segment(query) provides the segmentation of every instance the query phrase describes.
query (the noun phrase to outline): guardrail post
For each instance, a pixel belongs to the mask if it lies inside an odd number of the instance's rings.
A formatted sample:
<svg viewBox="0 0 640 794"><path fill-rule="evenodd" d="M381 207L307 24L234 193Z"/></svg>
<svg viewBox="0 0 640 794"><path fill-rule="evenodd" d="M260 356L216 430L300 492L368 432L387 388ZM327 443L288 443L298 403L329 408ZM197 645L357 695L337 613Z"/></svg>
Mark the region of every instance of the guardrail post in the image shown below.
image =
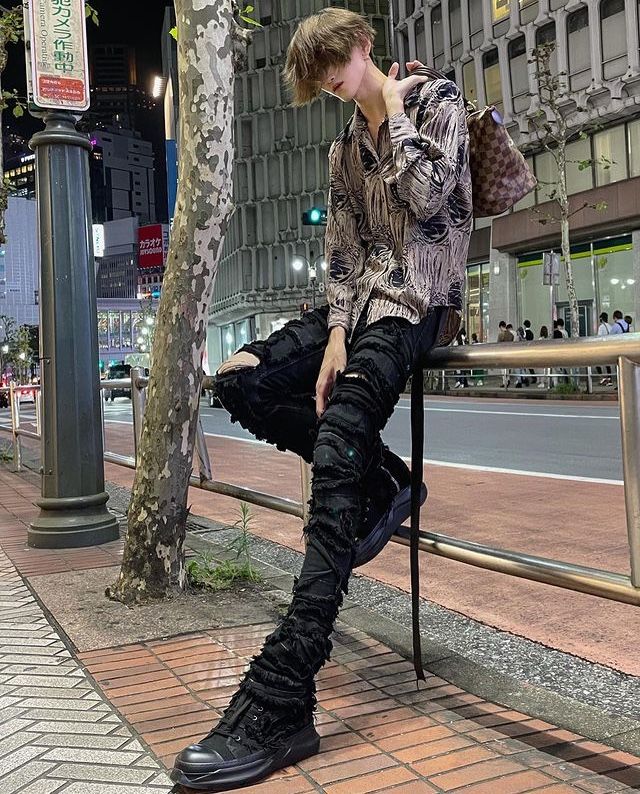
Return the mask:
<svg viewBox="0 0 640 794"><path fill-rule="evenodd" d="M10 402L12 429L13 451L14 466L18 472L22 470L22 466L21 443L19 435L20 422L19 407L20 392L16 388L16 383L12 380L10 383Z"/></svg>
<svg viewBox="0 0 640 794"><path fill-rule="evenodd" d="M620 357L618 361L618 379L622 440L622 453L627 527L630 550L631 583L636 587L640 587L640 365L626 358Z"/></svg>
<svg viewBox="0 0 640 794"><path fill-rule="evenodd" d="M143 377L145 371L140 367L134 367L130 369L131 387L131 394L133 414L134 444L134 455L137 467L138 463L138 453L142 430L144 413L146 402L146 387L138 387L137 382L139 378Z"/></svg>
<svg viewBox="0 0 640 794"><path fill-rule="evenodd" d="M201 418L198 412L197 420L196 435L195 441L196 451L198 458L200 481L212 481L212 472L210 460L206 444L206 439L202 425Z"/></svg>
<svg viewBox="0 0 640 794"><path fill-rule="evenodd" d="M34 392L35 396L35 404L36 426L36 432L40 437L41 433L41 428L42 418L41 414L42 408L41 389L39 388Z"/></svg>
<svg viewBox="0 0 640 794"><path fill-rule="evenodd" d="M311 482L312 478L311 465L306 462L303 458L300 458L301 474L301 486L302 498L303 520L305 527L309 519L309 500L311 496Z"/></svg>
<svg viewBox="0 0 640 794"><path fill-rule="evenodd" d="M587 370L587 393L589 394L593 394L593 386L592 367L588 365Z"/></svg>

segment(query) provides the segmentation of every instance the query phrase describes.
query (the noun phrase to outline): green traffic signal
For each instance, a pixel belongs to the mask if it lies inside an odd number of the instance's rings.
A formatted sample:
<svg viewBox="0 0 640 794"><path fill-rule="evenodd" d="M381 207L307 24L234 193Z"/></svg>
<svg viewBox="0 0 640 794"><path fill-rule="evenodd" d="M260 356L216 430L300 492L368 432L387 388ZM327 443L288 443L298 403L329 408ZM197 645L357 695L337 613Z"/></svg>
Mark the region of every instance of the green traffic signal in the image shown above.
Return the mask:
<svg viewBox="0 0 640 794"><path fill-rule="evenodd" d="M327 221L327 211L325 207L313 207L308 210L304 211L302 215L302 221L303 225L326 225Z"/></svg>

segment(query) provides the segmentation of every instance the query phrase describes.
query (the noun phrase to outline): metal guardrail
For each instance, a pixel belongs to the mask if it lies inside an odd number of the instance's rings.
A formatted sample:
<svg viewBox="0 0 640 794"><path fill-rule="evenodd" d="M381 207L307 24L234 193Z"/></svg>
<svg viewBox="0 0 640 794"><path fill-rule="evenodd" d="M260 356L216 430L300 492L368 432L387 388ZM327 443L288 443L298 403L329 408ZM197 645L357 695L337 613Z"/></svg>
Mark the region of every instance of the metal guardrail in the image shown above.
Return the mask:
<svg viewBox="0 0 640 794"><path fill-rule="evenodd" d="M485 545L441 534L421 531L419 545L421 550L478 567L640 606L640 333L610 337L539 341L507 344L484 344L433 349L422 362L423 370L474 369L559 368L618 365L625 501L631 576L623 574ZM306 504L309 493L310 467L302 462L302 503L203 477L203 467L200 477L191 477L190 484L208 491L235 498L302 518L306 517ZM101 389L126 388L132 391L134 433L136 456L142 427L147 379L137 367L131 370L131 378L101 382ZM19 463L20 435L39 438L39 434L19 429L19 401L14 412L15 394L21 388L14 385L12 397L12 433L14 440L14 460ZM135 470L136 458L105 451L105 460ZM206 454L203 432L196 436L196 450L201 461ZM392 541L409 545L408 533L402 528ZM37 405L38 423L40 409Z"/></svg>
<svg viewBox="0 0 640 794"><path fill-rule="evenodd" d="M554 368L617 365L621 423L623 471L627 530L630 553L630 576L618 573L483 545L439 534L420 531L420 549L483 568L640 606L640 333L603 337L537 341L505 344L493 343L432 349L422 361L423 369L487 369L546 368L551 364ZM408 546L406 534L397 539Z"/></svg>

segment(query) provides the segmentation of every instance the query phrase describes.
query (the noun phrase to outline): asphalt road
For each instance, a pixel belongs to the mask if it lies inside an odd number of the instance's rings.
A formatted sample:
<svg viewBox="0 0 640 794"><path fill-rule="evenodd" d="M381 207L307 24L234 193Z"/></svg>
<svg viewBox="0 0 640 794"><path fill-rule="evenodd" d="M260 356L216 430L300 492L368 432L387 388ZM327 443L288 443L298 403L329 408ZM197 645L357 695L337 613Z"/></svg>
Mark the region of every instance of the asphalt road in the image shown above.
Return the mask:
<svg viewBox="0 0 640 794"><path fill-rule="evenodd" d="M425 461L468 468L493 469L551 476L589 478L618 481L622 479L621 448L618 406L614 403L589 403L561 405L522 401L448 399L427 399L425 421ZM401 399L383 435L386 441L394 451L406 457L410 455L409 426L409 399ZM237 424L231 424L225 410L212 408L203 399L202 416L205 433L248 439L253 437ZM125 398L117 398L105 406L107 422L131 422L131 401ZM23 422L33 416L33 405L22 404ZM7 424L10 420L6 409L0 409L0 423ZM3 432L0 438L9 439Z"/></svg>
<svg viewBox="0 0 640 794"><path fill-rule="evenodd" d="M475 467L562 476L622 480L621 448L618 406L614 403L575 403L564 405L522 401L448 399L427 399L425 421L425 459L431 462L467 467ZM401 399L384 433L385 440L398 454L410 456L409 425L409 399ZM202 401L202 416L205 433L248 439L253 438L237 424L231 424L225 410L212 408ZM119 398L106 405L106 421L131 422L131 403L126 398Z"/></svg>

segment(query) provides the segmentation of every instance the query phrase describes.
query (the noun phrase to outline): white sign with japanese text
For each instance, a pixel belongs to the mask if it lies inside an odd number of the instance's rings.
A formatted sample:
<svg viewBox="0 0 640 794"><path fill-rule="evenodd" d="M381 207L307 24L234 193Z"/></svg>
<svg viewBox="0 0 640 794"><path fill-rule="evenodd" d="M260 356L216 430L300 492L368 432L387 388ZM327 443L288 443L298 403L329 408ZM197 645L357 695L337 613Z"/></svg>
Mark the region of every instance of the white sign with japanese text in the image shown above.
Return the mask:
<svg viewBox="0 0 640 794"><path fill-rule="evenodd" d="M31 77L32 102L39 107L49 109L60 109L82 112L90 107L89 77L84 0L27 0L29 13Z"/></svg>

